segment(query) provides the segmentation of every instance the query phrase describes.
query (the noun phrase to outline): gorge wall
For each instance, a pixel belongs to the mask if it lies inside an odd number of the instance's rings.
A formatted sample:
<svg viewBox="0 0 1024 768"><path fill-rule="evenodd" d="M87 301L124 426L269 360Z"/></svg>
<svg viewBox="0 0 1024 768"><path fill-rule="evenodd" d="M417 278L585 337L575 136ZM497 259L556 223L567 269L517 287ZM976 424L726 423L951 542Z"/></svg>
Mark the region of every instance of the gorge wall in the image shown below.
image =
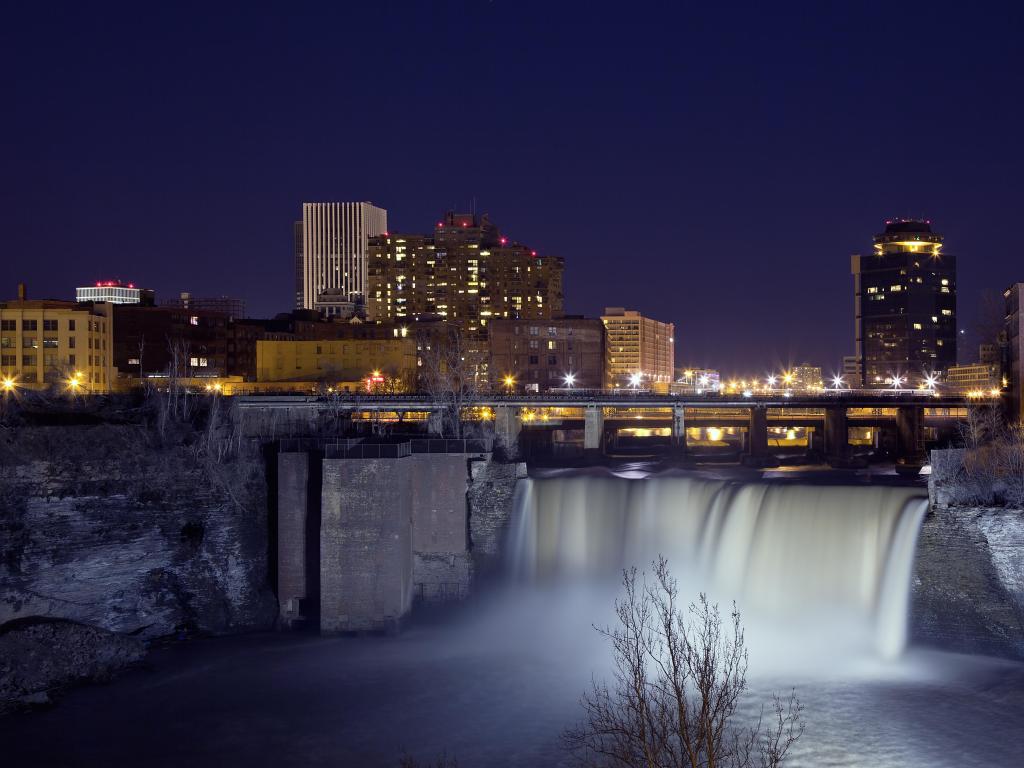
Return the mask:
<svg viewBox="0 0 1024 768"><path fill-rule="evenodd" d="M933 489L931 507L923 522L919 537L913 582L911 636L913 642L955 651L1024 659L1024 510L1001 507L975 507L944 503L941 493L937 499Z"/></svg>
<svg viewBox="0 0 1024 768"><path fill-rule="evenodd" d="M127 636L139 641L194 631L214 634L271 628L276 617L276 602L268 584L267 488L258 446L249 440L238 443L232 455L214 460L188 435L170 445L161 444L150 429L137 425L100 424L91 426L21 427L0 431L0 634L0 698L31 694L29 678L11 679L36 637L36 662L48 664L40 626L60 626L59 635L72 647L76 631L82 640L100 648L103 633L111 633L108 648ZM119 658L134 659L138 653L129 649Z"/></svg>

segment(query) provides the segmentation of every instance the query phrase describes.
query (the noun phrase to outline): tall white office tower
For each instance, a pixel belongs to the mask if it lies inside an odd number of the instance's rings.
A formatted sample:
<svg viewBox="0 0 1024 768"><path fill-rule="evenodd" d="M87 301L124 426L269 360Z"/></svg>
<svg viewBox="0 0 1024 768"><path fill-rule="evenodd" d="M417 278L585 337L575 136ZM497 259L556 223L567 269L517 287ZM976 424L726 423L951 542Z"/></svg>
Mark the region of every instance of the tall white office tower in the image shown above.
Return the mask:
<svg viewBox="0 0 1024 768"><path fill-rule="evenodd" d="M365 297L367 282L367 238L387 232L387 211L368 202L346 203L303 203L303 216L301 224L301 256L302 296L298 308L316 309L320 294L329 293L336 302L339 293L353 301L361 301ZM300 256L296 242L296 263Z"/></svg>

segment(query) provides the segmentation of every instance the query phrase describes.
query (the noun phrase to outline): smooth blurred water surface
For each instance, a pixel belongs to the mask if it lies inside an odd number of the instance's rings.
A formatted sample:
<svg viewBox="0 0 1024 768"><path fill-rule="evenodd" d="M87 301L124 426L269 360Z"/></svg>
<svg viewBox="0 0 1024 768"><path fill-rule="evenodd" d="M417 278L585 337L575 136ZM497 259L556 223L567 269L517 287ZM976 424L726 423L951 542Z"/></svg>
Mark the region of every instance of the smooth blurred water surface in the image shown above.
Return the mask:
<svg viewBox="0 0 1024 768"><path fill-rule="evenodd" d="M110 684L77 689L51 711L0 719L3 766L395 766L403 751L425 759L446 751L464 766L558 766L571 764L560 746L560 732L578 716L577 698L594 674L605 674L608 648L590 626L594 607L585 595L532 590L507 594L411 629L399 637L330 638L277 634L207 640L155 650L146 668L133 671ZM752 654L750 708L764 700L770 690L796 687L806 706L807 732L794 755L792 766L883 766L921 768L1020 766L1024 739L1024 664L912 649L896 662L864 662L834 672L758 674L758 654ZM562 606L556 615L549 611L551 600Z"/></svg>

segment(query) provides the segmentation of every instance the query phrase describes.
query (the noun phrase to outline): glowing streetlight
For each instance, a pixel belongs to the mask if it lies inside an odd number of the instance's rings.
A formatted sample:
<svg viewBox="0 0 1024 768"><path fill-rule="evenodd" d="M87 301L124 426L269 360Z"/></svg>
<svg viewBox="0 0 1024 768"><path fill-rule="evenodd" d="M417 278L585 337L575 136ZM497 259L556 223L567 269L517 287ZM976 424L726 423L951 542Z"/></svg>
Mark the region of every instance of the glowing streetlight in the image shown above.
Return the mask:
<svg viewBox="0 0 1024 768"><path fill-rule="evenodd" d="M794 380L794 375L790 372L784 373L782 378L784 384L788 386L792 384Z"/></svg>
<svg viewBox="0 0 1024 768"><path fill-rule="evenodd" d="M12 378L5 377L0 384L5 392L12 392L16 385L15 380Z"/></svg>
<svg viewBox="0 0 1024 768"><path fill-rule="evenodd" d="M702 375L699 380L701 386L706 388L709 384L710 380L707 375Z"/></svg>
<svg viewBox="0 0 1024 768"><path fill-rule="evenodd" d="M777 376L773 374L769 374L766 379L766 383L769 389L773 389L777 382Z"/></svg>
<svg viewBox="0 0 1024 768"><path fill-rule="evenodd" d="M922 383L923 388L931 391L935 390L938 383L939 377L937 374L932 373L927 375L926 373Z"/></svg>
<svg viewBox="0 0 1024 768"><path fill-rule="evenodd" d="M899 390L902 384L906 381L906 377L901 376L898 374L893 374L890 379L889 382L892 386L894 390Z"/></svg>
<svg viewBox="0 0 1024 768"><path fill-rule="evenodd" d="M839 375L835 375L832 379L833 388L837 390L841 389L845 383L843 376Z"/></svg>
<svg viewBox="0 0 1024 768"><path fill-rule="evenodd" d="M564 374L563 380L567 388L572 388L575 382L576 378L575 374L571 373Z"/></svg>
<svg viewBox="0 0 1024 768"><path fill-rule="evenodd" d="M515 383L515 378L511 375L506 375L503 380L503 384L510 393L514 387Z"/></svg>
<svg viewBox="0 0 1024 768"><path fill-rule="evenodd" d="M638 372L630 375L629 378L629 385L635 390L640 386L642 379L642 374Z"/></svg>

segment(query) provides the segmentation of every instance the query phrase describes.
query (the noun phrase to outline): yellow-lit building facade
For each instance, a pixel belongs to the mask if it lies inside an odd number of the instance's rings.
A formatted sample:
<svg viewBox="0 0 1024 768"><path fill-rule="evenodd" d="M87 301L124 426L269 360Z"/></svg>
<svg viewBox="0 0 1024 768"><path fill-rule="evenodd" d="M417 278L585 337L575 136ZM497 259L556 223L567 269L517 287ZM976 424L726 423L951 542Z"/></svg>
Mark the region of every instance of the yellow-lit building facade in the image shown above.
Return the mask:
<svg viewBox="0 0 1024 768"><path fill-rule="evenodd" d="M606 388L633 387L667 393L673 381L674 367L674 324L661 322L642 316L639 312L617 307L609 307L601 318L606 330L605 343Z"/></svg>
<svg viewBox="0 0 1024 768"><path fill-rule="evenodd" d="M318 382L330 385L347 385L351 389L353 385L386 388L391 391L415 391L417 364L416 339L410 338L295 341L256 341L257 382Z"/></svg>
<svg viewBox="0 0 1024 768"><path fill-rule="evenodd" d="M456 325L462 333L467 359L475 371L477 387L487 387L489 379L488 323L497 319L522 320L546 320L563 316L563 258L540 255L529 247L502 235L486 215L448 213L438 222L432 234L386 234L368 239L368 285L366 307L368 321L381 323L441 320Z"/></svg>
<svg viewBox="0 0 1024 768"><path fill-rule="evenodd" d="M112 363L113 351L113 321L110 303L80 304L71 302L42 300L25 300L23 288L20 299L0 302L0 382L7 390L21 388L34 389L61 388L80 394L108 393L117 375Z"/></svg>
<svg viewBox="0 0 1024 768"><path fill-rule="evenodd" d="M996 363L977 363L950 367L940 383L940 388L943 392L967 395L987 395L994 391L1000 391L1003 386L1000 373L1000 366ZM912 382L915 386L918 382Z"/></svg>

